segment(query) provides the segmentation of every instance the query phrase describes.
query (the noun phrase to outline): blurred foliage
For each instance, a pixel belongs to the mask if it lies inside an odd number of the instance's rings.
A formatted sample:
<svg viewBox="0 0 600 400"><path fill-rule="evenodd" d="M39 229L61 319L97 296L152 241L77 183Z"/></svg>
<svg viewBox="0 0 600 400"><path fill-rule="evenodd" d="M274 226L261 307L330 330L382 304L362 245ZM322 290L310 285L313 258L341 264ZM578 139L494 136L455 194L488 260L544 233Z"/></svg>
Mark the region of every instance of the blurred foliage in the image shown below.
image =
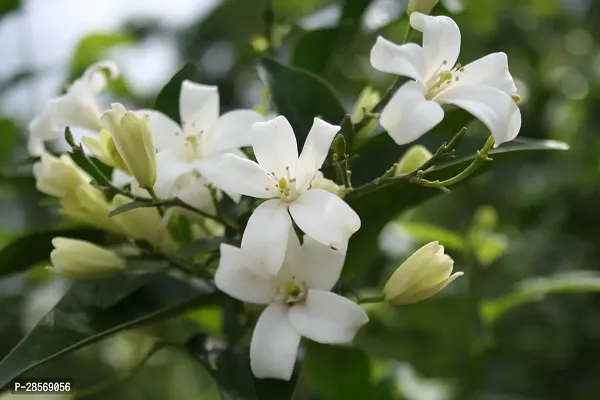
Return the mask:
<svg viewBox="0 0 600 400"><path fill-rule="evenodd" d="M445 195L403 185L382 193L377 203L353 204L362 213L372 207L384 207L390 212L380 221L370 221L352 240L344 285L356 281L377 287L419 244L438 239L455 259L455 267L467 275L432 300L404 307L369 306L371 321L359 335L356 348L305 345L305 369L294 376L300 382L293 399L375 399L444 400L453 392L456 399L511 400L587 400L600 398L600 360L599 270L600 260L600 116L600 27L600 2L580 0L449 0L440 2L433 13L452 15L461 28L463 40L461 58L463 64L494 51L505 51L522 98L523 137L567 141L572 149L567 152L498 152L494 169ZM186 284L173 277L168 292L149 281L133 279L130 286L115 286L115 282L78 283L67 289L63 280L47 277L39 267L25 272L12 273L0 279L0 355L5 356L61 296L60 304L29 335L47 337L47 326L69 328L61 343L40 343L37 354L18 354L11 357L21 368L130 326L114 316L134 315L136 328L62 356L32 370L27 376L69 376L82 388L95 388L79 398L175 399L235 399L235 391L217 393L209 363L231 360L220 353L218 340L207 334L222 333L241 321L215 308L194 309L196 297L187 298ZM338 123L366 84L385 92L392 78L373 70L368 63L369 49L378 34L401 42L407 23L400 18L406 1L372 1L274 0L275 22L280 29L281 47L277 61L258 58L251 38L264 37L263 0L225 0L193 25L172 31L152 24L121 32L95 33L82 39L74 50L67 76L74 78L90 63L104 58L114 46L138 44L151 35L175 35L181 59L201 66L192 72L186 65L174 82L187 78L219 86L222 109L259 104L262 78L280 112L293 117L297 103L282 111L282 99L293 95L305 106ZM9 245L0 252L0 273L23 270L45 261L48 251L36 250L36 240L49 241L42 235L59 221L53 209L40 205L41 197L23 162L26 122L5 114L0 122L0 243L4 245L25 233L19 252ZM368 181L399 160L406 148L393 145L385 134L365 142L360 159L355 160L355 185ZM432 150L467 123L469 130L456 163L483 145L485 128L460 110L451 112L445 125L419 142ZM111 87L114 93L141 107L156 105L177 119L176 92L145 99L128 89L126 76ZM393 238L400 250L371 257L380 230L389 218L402 228L405 236ZM244 378L249 391L263 395L261 384L248 375L247 359L222 370L236 389ZM342 7L338 17L314 30L303 27L301 20L335 3ZM182 317L147 325L154 316L189 301L190 311ZM3 92L16 84L33 81L38 71L23 70L0 85ZM96 317L66 318L60 311L75 303L90 308ZM220 54L231 53L235 61L231 67L214 66ZM18 0L0 2L0 18L20 5ZM178 344L150 354L159 337ZM299 116L293 126L306 135L308 122ZM477 297L479 320L472 321L472 296ZM197 353L212 339L215 354ZM398 361L412 366L420 378L407 374ZM127 294L139 299L140 303L121 302ZM283 78L290 86L271 85ZM446 390L430 391L432 385Z"/></svg>

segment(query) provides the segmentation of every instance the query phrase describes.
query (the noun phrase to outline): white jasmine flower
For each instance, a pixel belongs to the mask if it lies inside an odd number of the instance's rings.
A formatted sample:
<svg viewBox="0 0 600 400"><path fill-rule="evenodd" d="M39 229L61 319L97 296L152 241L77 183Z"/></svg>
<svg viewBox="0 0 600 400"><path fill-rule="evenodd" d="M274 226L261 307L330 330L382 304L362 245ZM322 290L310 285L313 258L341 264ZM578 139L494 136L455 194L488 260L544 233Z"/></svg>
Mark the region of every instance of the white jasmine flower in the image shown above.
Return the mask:
<svg viewBox="0 0 600 400"><path fill-rule="evenodd" d="M340 128L316 117L299 158L295 135L291 126L285 117L279 116L269 121L255 123L252 138L254 152L258 163L231 154L221 155L215 163L195 162L194 167L205 177L224 190L258 198L269 199L257 207L249 220L242 239L242 247L252 247L261 258L264 267L275 275L281 266L285 255L287 238L292 222L290 215L301 230L319 242L336 249L345 250L350 236L360 228L360 217L339 197L327 191L310 187L311 182L326 158L333 139Z"/></svg>
<svg viewBox="0 0 600 400"><path fill-rule="evenodd" d="M215 276L215 281L218 288L229 295L245 302L268 305L261 315L254 330L250 348L251 367L254 375L259 378L271 378L289 380L292 374L300 340L303 336L320 343L335 344L351 342L359 328L368 322L368 316L357 304L330 291L339 279L346 252L332 249L305 235L302 247L292 229L289 236L284 265L276 276L271 275L260 266L252 263L255 258L247 253L251 250L222 244L220 264Z"/></svg>
<svg viewBox="0 0 600 400"><path fill-rule="evenodd" d="M74 81L65 94L49 100L44 106L42 111L29 125L28 151L31 155L40 156L43 150L43 142L62 138L66 126L96 133L104 127L101 118L103 112L97 102L97 96L106 88L109 79L114 79L120 74L117 65L109 61L103 61L91 65L80 78Z"/></svg>
<svg viewBox="0 0 600 400"><path fill-rule="evenodd" d="M155 189L158 195L163 198L178 197L182 200L207 212L214 213L214 207L209 191L205 186L208 182L193 167L192 163L199 161L204 164L210 164L215 156L230 152L244 156L238 148L250 145L250 133L253 123L265 119L258 113L251 110L235 110L219 115L219 96L217 87L200 84L185 80L182 84L179 102L181 126L162 113L151 110L140 110L149 114L155 145L158 151L157 158L158 174ZM228 193L234 200L239 201L240 196L235 193Z"/></svg>
<svg viewBox="0 0 600 400"><path fill-rule="evenodd" d="M373 67L381 71L408 77L415 80L406 83L395 93L383 110L380 122L397 144L404 144L412 142L440 123L444 116L443 104L453 104L471 113L485 124L494 136L496 146L516 138L521 126L520 110L516 104L519 98L511 75L508 70L507 56L503 53L490 54L463 67L456 63L460 52L461 40L460 30L453 20L445 16L430 16L415 12L410 15L410 25L423 33L423 46L412 43L397 45L380 36L371 51L370 61Z"/></svg>

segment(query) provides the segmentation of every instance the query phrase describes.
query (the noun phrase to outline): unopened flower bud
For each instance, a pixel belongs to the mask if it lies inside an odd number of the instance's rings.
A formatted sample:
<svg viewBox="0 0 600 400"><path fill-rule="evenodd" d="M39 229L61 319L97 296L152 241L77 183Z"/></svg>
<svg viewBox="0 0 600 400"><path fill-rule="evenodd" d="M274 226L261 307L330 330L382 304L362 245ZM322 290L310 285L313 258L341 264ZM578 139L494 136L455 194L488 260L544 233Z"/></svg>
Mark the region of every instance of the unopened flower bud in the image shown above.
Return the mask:
<svg viewBox="0 0 600 400"><path fill-rule="evenodd" d="M433 155L427 148L421 145L414 145L406 151L399 161L395 172L395 176L411 173L419 169L424 163L430 159Z"/></svg>
<svg viewBox="0 0 600 400"><path fill-rule="evenodd" d="M111 111L106 112L103 116L103 120L108 127L116 148L128 170L136 179L142 188L149 189L153 188L156 179L156 151L147 116L141 118L133 112L126 110L121 104L113 103Z"/></svg>
<svg viewBox="0 0 600 400"><path fill-rule="evenodd" d="M124 235L124 229L113 219L109 215L111 208L103 192L88 184L80 186L73 192L61 200L61 208L58 212L65 217L71 219L97 227L119 235Z"/></svg>
<svg viewBox="0 0 600 400"><path fill-rule="evenodd" d="M341 134L339 134L334 138L332 146L335 154L339 157L340 156L344 156L346 153L346 142L344 136Z"/></svg>
<svg viewBox="0 0 600 400"><path fill-rule="evenodd" d="M418 12L424 14L430 14L433 9L437 4L439 0L410 0L407 9L407 15L411 15L414 12Z"/></svg>
<svg viewBox="0 0 600 400"><path fill-rule="evenodd" d="M36 186L38 190L48 195L59 198L63 198L67 196L77 188L82 185L87 185L92 178L78 166L73 161L68 155L64 154L58 158L46 152L41 154L41 160L36 162L33 167L33 171L36 181Z"/></svg>
<svg viewBox="0 0 600 400"><path fill-rule="evenodd" d="M317 172L311 183L311 188L324 190L333 194L341 198L343 198L345 194L344 187L337 185L334 181L324 178L322 171L317 171Z"/></svg>
<svg viewBox="0 0 600 400"><path fill-rule="evenodd" d="M114 142L114 140L109 132L103 129L102 129L97 136L83 136L82 140L84 144L92 153L95 157L104 163L109 166L114 167L126 172L129 172L127 165L119 153Z"/></svg>
<svg viewBox="0 0 600 400"><path fill-rule="evenodd" d="M461 272L452 273L453 267L453 261L448 255L444 254L444 248L436 241L425 245L418 250L407 259L393 274L386 284L383 290L386 301L395 305L414 303L428 298L434 295L440 291L455 279L464 274Z"/></svg>
<svg viewBox="0 0 600 400"><path fill-rule="evenodd" d="M363 119L366 112L371 112L373 109L379 102L381 98L380 93L369 86L366 86L361 92L354 106L352 114L352 121L355 123Z"/></svg>
<svg viewBox="0 0 600 400"><path fill-rule="evenodd" d="M126 266L126 262L124 259L113 252L91 243L81 240L59 237L52 239L52 244L54 248L50 255L52 265L45 268L51 273L73 278L94 278L111 275L122 271Z"/></svg>

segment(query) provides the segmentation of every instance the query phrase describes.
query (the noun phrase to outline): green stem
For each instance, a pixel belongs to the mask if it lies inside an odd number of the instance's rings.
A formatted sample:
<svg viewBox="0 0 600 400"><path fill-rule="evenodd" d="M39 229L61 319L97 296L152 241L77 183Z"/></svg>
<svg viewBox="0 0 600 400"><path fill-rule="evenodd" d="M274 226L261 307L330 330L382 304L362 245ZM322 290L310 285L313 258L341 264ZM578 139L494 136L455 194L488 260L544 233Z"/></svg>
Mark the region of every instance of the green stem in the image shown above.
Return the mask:
<svg viewBox="0 0 600 400"><path fill-rule="evenodd" d="M360 304L379 303L384 302L385 300L385 295L382 293L378 294L377 294L361 297L356 301Z"/></svg>
<svg viewBox="0 0 600 400"><path fill-rule="evenodd" d="M147 193L148 192L152 199L155 204L157 203L161 203L161 199L158 196L152 186L151 188L146 188ZM163 208L159 205L156 205L156 208L162 218L164 216L164 212Z"/></svg>

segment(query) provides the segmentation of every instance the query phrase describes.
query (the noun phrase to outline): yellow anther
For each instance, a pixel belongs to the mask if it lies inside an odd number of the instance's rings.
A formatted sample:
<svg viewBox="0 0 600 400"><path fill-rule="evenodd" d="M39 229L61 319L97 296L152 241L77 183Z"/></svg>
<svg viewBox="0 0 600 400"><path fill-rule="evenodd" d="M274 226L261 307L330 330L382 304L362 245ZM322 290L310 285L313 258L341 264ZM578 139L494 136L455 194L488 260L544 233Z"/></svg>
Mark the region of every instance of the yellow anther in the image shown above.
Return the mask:
<svg viewBox="0 0 600 400"><path fill-rule="evenodd" d="M288 187L288 181L284 178L280 178L278 182L278 185L281 190L286 190Z"/></svg>
<svg viewBox="0 0 600 400"><path fill-rule="evenodd" d="M511 97L515 103L519 103L522 100L520 95L516 93L515 93L511 95Z"/></svg>
<svg viewBox="0 0 600 400"><path fill-rule="evenodd" d="M186 139L187 141L193 145L196 145L198 141L198 140L197 136L193 136L188 136Z"/></svg>
<svg viewBox="0 0 600 400"><path fill-rule="evenodd" d="M290 296L296 297L300 295L301 293L301 288L293 282L289 281L285 283L284 288L285 293Z"/></svg>

